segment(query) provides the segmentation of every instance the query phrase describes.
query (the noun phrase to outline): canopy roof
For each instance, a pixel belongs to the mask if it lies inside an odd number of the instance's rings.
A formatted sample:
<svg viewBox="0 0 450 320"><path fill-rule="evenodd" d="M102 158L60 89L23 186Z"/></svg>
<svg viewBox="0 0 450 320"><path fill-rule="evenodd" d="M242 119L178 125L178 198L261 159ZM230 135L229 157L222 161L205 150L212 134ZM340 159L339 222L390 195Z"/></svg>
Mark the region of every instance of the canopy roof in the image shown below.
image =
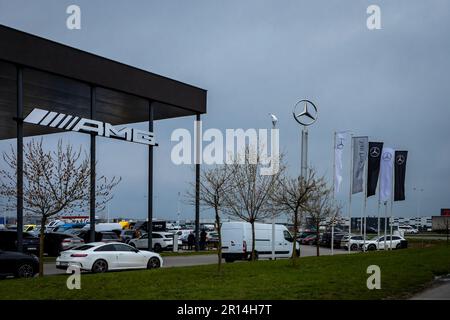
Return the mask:
<svg viewBox="0 0 450 320"><path fill-rule="evenodd" d="M149 117L149 101L154 107L154 119L157 120L206 113L206 90L130 66L33 35L0 25L0 139L16 138L16 122L12 119L16 116L17 96L17 70L20 66L23 71L23 90L24 118L34 107L87 118L91 118L91 88L96 87L94 119L110 123L116 125L148 121ZM27 124L24 131L24 136L29 136L57 132L57 130Z"/></svg>

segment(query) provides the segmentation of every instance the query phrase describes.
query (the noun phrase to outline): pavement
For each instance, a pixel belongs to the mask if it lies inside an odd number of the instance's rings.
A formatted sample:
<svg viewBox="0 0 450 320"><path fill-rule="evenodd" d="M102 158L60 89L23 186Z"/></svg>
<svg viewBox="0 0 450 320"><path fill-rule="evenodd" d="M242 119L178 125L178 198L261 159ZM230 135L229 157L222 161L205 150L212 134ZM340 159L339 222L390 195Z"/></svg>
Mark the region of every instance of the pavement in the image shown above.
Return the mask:
<svg viewBox="0 0 450 320"><path fill-rule="evenodd" d="M450 300L450 276L437 280L436 282L431 288L427 289L420 293L412 297L411 300Z"/></svg>
<svg viewBox="0 0 450 320"><path fill-rule="evenodd" d="M217 255L213 254L207 255L203 254L201 255L171 256L163 257L164 263L163 268L191 266L213 264L217 263ZM61 270L56 268L55 262L48 262L44 264L44 274L47 275L65 274L65 270ZM310 246L300 245L300 257L315 256L316 254L316 246ZM331 255L331 249L328 248L320 247L320 255ZM345 254L349 252L341 249L335 249L333 254Z"/></svg>

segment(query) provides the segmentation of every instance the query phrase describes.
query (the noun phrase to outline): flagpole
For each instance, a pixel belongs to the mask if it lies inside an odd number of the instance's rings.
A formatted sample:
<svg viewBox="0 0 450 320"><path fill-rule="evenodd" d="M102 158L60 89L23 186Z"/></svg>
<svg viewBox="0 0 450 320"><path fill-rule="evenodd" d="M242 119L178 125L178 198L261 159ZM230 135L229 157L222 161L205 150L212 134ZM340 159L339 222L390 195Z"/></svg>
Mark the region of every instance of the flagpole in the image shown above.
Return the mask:
<svg viewBox="0 0 450 320"><path fill-rule="evenodd" d="M351 208L352 196L353 176L353 153L354 145L353 138L353 134L350 134L351 143L350 154L350 174L349 201L348 205L349 219L349 237L348 250L350 253L351 249L350 241L351 235Z"/></svg>
<svg viewBox="0 0 450 320"><path fill-rule="evenodd" d="M381 202L380 185L380 181L378 181L378 210L377 215L378 213L377 230L377 236L380 237L380 222L381 206ZM380 179L381 178L377 179L380 180Z"/></svg>
<svg viewBox="0 0 450 320"><path fill-rule="evenodd" d="M364 173L365 171L364 178L364 187L365 185L364 192L364 205L363 209L364 223L363 245L363 251L365 252L366 227L367 219L367 184L368 164L368 159L367 161L368 155L366 155L365 158L365 168Z"/></svg>
<svg viewBox="0 0 450 320"><path fill-rule="evenodd" d="M387 229L387 201L384 201L385 211L384 228L384 250L386 250L386 245Z"/></svg>

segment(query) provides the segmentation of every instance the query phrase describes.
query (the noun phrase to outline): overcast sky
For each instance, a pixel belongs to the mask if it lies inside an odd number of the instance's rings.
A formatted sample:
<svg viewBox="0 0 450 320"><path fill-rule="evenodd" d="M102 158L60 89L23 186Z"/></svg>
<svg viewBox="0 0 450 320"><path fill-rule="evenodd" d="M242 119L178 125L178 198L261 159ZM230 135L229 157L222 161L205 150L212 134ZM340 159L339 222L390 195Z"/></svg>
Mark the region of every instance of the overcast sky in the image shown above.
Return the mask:
<svg viewBox="0 0 450 320"><path fill-rule="evenodd" d="M319 119L310 129L310 164L331 179L333 148L333 131L338 130L351 130L357 135L368 135L371 141L384 141L385 145L409 151L406 179L406 201L394 203L394 214L400 216L416 216L419 200L412 187L424 188L420 203L421 215L438 215L441 208L450 207L450 94L450 2L446 0L391 0L385 1L343 0L285 0L281 1L245 0L75 1L12 1L0 0L0 23L15 28L194 85L208 90L208 113L203 118L205 128L270 128L269 112L275 113L279 119L281 146L287 153L291 174L299 174L299 127L292 118L292 110L296 101L302 98L313 100L319 108ZM98 145L98 167L101 174L120 175L123 179L110 206L111 216L146 217L147 152L144 146L100 139ZM185 127L192 131L193 121L192 117L155 123L155 132L160 145L155 151L155 216L162 218L176 218L178 192L184 193L194 179L193 167L175 166L170 159L171 147L170 134L175 128ZM80 5L82 17L81 30L67 30L66 25L66 7L71 4ZM381 7L381 30L368 30L366 9L372 3ZM87 135L66 133L45 137L50 144L61 137L88 150ZM181 218L194 218L194 208L181 203ZM338 197L344 204L348 196L348 174ZM353 212L358 216L362 207L361 196L356 195L353 202ZM376 214L376 196L368 201L368 214ZM0 151L6 150L11 141L0 141Z"/></svg>

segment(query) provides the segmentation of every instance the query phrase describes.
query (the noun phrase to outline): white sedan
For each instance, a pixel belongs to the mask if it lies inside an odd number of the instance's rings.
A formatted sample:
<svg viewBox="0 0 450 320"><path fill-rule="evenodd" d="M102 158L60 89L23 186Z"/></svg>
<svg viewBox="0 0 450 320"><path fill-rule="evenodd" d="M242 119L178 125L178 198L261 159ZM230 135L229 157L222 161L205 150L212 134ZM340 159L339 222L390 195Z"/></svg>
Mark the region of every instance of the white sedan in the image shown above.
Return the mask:
<svg viewBox="0 0 450 320"><path fill-rule="evenodd" d="M81 270L91 271L95 273L101 273L110 270L137 269L148 268L146 269L159 268L163 265L163 261L160 255L154 252L142 251L125 244L117 242L104 243L104 242L88 243L74 249L61 252L61 254L56 260L56 267L60 269L66 269L70 266L74 265L80 267Z"/></svg>

